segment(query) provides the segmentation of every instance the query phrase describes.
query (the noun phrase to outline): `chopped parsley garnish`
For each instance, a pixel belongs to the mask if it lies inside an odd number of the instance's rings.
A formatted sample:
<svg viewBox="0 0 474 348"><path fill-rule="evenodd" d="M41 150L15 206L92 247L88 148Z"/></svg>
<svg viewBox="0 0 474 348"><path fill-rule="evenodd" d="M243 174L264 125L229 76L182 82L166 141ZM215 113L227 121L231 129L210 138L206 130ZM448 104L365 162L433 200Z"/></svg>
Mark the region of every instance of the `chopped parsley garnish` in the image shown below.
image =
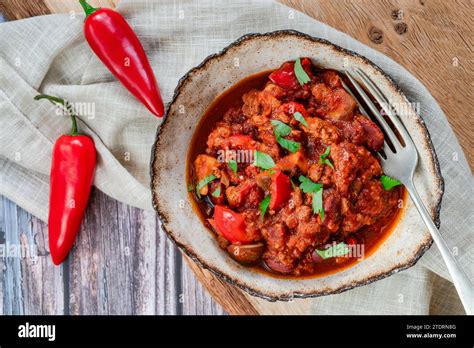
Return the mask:
<svg viewBox="0 0 474 348"><path fill-rule="evenodd" d="M260 202L260 208L261 212L262 222L263 222L265 214L268 208L270 201L271 197L272 196L268 195Z"/></svg>
<svg viewBox="0 0 474 348"><path fill-rule="evenodd" d="M274 132L277 142L284 148L293 153L297 152L301 146L300 143L291 140L285 139L282 137L289 135L292 129L291 127L280 121L276 120L272 120L271 122L274 127Z"/></svg>
<svg viewBox="0 0 474 348"><path fill-rule="evenodd" d="M278 120L271 120L271 123L274 127L274 133L279 135L283 137L289 135L292 129L291 127L284 123Z"/></svg>
<svg viewBox="0 0 474 348"><path fill-rule="evenodd" d="M295 61L294 68L294 72L297 79L301 86L311 81L309 77L303 68L301 62L300 58L299 58Z"/></svg>
<svg viewBox="0 0 474 348"><path fill-rule="evenodd" d="M323 185L318 183L315 183L310 179L302 175L299 177L299 181L301 182L300 186L301 190L305 193L310 193L315 192L323 187Z"/></svg>
<svg viewBox="0 0 474 348"><path fill-rule="evenodd" d="M233 174L237 174L237 162L234 160L230 160L228 163L229 168L235 173Z"/></svg>
<svg viewBox="0 0 474 348"><path fill-rule="evenodd" d="M212 196L217 197L219 197L221 194L221 190L220 186L216 188L216 189L212 194Z"/></svg>
<svg viewBox="0 0 474 348"><path fill-rule="evenodd" d="M394 187L397 186L402 185L402 183L398 180L385 175L382 175L380 179L381 182L383 187L385 190L389 190Z"/></svg>
<svg viewBox="0 0 474 348"><path fill-rule="evenodd" d="M312 204L313 212L314 214L319 213L322 222L324 220L324 216L323 201L322 196L323 190L321 187L320 189L313 193L312 200Z"/></svg>
<svg viewBox="0 0 474 348"><path fill-rule="evenodd" d="M332 246L327 249L321 250L316 249L315 251L316 251L319 256L324 259L335 257L339 257L345 255L350 251L348 245L343 242L340 243Z"/></svg>
<svg viewBox="0 0 474 348"><path fill-rule="evenodd" d="M293 189L297 188L296 187L295 183L294 183L292 178L290 178L290 182Z"/></svg>
<svg viewBox="0 0 474 348"><path fill-rule="evenodd" d="M215 175L211 174L212 175L207 176L201 180L200 180L196 186L196 193L199 198L201 198L200 190L205 186L217 178Z"/></svg>
<svg viewBox="0 0 474 348"><path fill-rule="evenodd" d="M308 127L308 125L303 115L299 112L295 112L293 115L294 118L299 122L305 126Z"/></svg>
<svg viewBox="0 0 474 348"><path fill-rule="evenodd" d="M327 147L324 153L320 155L320 160L319 158L318 164L324 164L329 165L334 171L334 167L330 160L326 157L329 155L330 151L330 146L327 146Z"/></svg>
<svg viewBox="0 0 474 348"><path fill-rule="evenodd" d="M276 134L276 139L279 144L284 148L293 153L297 152L300 148L300 143L286 139L283 138L277 135Z"/></svg>
<svg viewBox="0 0 474 348"><path fill-rule="evenodd" d="M194 191L194 188L192 184L188 184L187 191L190 192Z"/></svg>
<svg viewBox="0 0 474 348"><path fill-rule="evenodd" d="M267 154L263 152L257 151L255 151L254 158L254 165L263 169L270 169L274 167L275 167L275 163L272 158L272 157Z"/></svg>
<svg viewBox="0 0 474 348"><path fill-rule="evenodd" d="M323 194L323 185L318 183L314 183L312 180L302 175L299 178L300 183L301 181L300 187L303 192L312 194L312 206L314 214L319 213L321 220L324 220L324 214L322 194Z"/></svg>

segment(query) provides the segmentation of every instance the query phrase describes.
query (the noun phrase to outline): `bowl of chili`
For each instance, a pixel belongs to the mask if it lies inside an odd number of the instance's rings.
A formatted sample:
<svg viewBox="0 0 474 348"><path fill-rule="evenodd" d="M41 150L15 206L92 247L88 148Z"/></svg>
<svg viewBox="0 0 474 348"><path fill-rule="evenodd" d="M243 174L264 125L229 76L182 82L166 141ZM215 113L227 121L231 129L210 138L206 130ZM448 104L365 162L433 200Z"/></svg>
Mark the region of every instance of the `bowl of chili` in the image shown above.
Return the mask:
<svg viewBox="0 0 474 348"><path fill-rule="evenodd" d="M280 31L264 34L249 34L239 39L217 54L207 58L180 80L153 147L151 168L153 204L169 237L198 264L251 294L270 300L285 300L334 294L381 279L413 265L431 245L432 239L398 181L385 175L375 154L382 146L384 137L379 127L362 113L354 99L344 88L345 81L342 73L349 65L363 69L405 115L403 120L415 143L422 159L414 180L437 223L444 186L437 159L426 128L403 93L389 76L369 60L326 41L293 31Z"/></svg>

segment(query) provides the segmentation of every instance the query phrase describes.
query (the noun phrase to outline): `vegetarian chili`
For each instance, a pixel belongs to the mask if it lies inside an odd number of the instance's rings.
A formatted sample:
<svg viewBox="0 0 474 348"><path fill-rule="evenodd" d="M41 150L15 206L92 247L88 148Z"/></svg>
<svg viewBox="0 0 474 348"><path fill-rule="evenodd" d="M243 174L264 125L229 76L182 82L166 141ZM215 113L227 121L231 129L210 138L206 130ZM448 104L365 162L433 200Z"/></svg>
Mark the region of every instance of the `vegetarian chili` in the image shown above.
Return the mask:
<svg viewBox="0 0 474 348"><path fill-rule="evenodd" d="M316 68L308 57L285 63L277 70L256 74L241 81L222 94L209 108L203 117L193 138L188 159L188 179L189 189L201 216L209 228L215 233L219 246L227 251L237 261L259 270L287 277L299 277L325 274L345 268L372 252L388 234L397 219L406 195L398 180L385 176L376 153L383 147L384 135L375 123L361 114L353 97L344 89L342 78L336 71Z"/></svg>

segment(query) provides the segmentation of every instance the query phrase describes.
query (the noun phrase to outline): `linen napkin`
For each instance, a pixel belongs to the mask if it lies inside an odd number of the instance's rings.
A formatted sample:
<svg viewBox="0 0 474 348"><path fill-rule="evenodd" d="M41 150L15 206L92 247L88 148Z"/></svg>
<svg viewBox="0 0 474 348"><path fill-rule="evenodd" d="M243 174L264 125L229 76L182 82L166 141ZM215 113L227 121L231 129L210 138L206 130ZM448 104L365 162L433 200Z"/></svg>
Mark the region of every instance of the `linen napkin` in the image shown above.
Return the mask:
<svg viewBox="0 0 474 348"><path fill-rule="evenodd" d="M82 29L84 16L81 12L61 15L49 15L0 24L0 193L43 220L47 220L50 166L52 146L56 138L70 129L70 122L49 103L33 101L33 97L40 92L60 96L74 103L80 113L80 131L93 137L98 151L98 162L94 185L108 195L122 202L145 209L152 209L149 172L150 152L160 120L154 117L124 89L91 51L84 39ZM411 100L419 103L421 114L431 134L445 181L445 190L441 214L441 232L451 248L457 248L458 258L470 278L474 279L473 252L472 176L464 155L441 109L425 87L406 70L391 59L330 27L281 4L267 0L216 1L210 0L191 1L181 0L133 1L122 0L117 9L124 15L139 37L147 53L158 80L164 101L169 102L180 77L210 54L217 52L240 36L252 32L266 32L283 29L294 29L322 38L367 57L392 76ZM381 281L340 294L309 300L308 313L341 314L345 313L362 314L374 313L391 314L464 313L438 250L434 245L415 267Z"/></svg>

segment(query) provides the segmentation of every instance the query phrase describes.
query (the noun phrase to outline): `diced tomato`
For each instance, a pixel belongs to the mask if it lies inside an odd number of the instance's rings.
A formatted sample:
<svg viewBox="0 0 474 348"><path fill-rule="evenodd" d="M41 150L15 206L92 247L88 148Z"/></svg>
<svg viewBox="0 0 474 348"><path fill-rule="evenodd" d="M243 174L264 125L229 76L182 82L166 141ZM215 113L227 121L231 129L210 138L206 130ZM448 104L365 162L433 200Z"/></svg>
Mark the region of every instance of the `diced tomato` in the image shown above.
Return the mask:
<svg viewBox="0 0 474 348"><path fill-rule="evenodd" d="M230 148L235 148L248 149L250 150L255 149L255 141L250 137L251 136L238 134L239 135L233 135L224 140L224 145Z"/></svg>
<svg viewBox="0 0 474 348"><path fill-rule="evenodd" d="M302 104L295 102L290 102L283 105L284 110L288 115L292 115L297 112L301 113L304 118L309 117L305 108Z"/></svg>
<svg viewBox="0 0 474 348"><path fill-rule="evenodd" d="M308 162L303 152L302 151L298 151L298 152L290 154L280 159L277 163L277 167L284 171L289 171L287 172L295 171L297 167L298 168L305 174L307 173L308 169Z"/></svg>
<svg viewBox="0 0 474 348"><path fill-rule="evenodd" d="M272 176L272 181L270 189L271 193L271 197L269 205L270 209L278 209L282 204L286 203L289 199L291 195L292 189L291 183L289 177L279 170L277 170Z"/></svg>
<svg viewBox="0 0 474 348"><path fill-rule="evenodd" d="M248 243L252 242L252 238L246 234L246 224L244 219L239 213L235 212L228 208L221 205L216 205L214 209L214 222L213 224L219 233L225 238L232 243L240 242L243 243Z"/></svg>
<svg viewBox="0 0 474 348"><path fill-rule="evenodd" d="M294 70L294 61L290 61L292 62L287 62L282 65L281 68L273 72L269 75L269 79L276 84L284 88L290 89L294 89L300 85L295 75ZM311 62L309 58L301 58L301 64L303 68L306 72L310 72Z"/></svg>

